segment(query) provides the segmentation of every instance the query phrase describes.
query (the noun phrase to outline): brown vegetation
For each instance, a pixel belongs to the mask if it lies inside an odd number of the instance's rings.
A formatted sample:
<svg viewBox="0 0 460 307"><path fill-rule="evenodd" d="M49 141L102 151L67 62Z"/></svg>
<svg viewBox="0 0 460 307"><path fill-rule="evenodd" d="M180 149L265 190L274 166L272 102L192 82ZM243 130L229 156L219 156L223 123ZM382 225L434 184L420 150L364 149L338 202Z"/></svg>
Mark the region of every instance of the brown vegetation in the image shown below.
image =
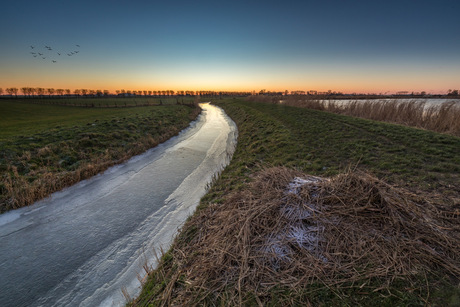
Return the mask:
<svg viewBox="0 0 460 307"><path fill-rule="evenodd" d="M273 97L275 96L252 96L250 99L254 101L277 103L282 99L284 104L290 106L301 107L368 119L388 122L410 126L453 135L460 136L460 105L455 102L449 102L438 105L430 105L426 102L422 101L378 100L355 100L348 102L311 99L301 96Z"/></svg>
<svg viewBox="0 0 460 307"><path fill-rule="evenodd" d="M460 277L460 208L445 207L389 185L367 174L350 172L329 179L314 177L284 168L271 168L259 172L249 186L241 192L235 193L222 204L213 204L198 212L186 225L171 251L174 268L164 270L161 266L156 274L159 283L164 284L165 289L156 300L168 305L218 304L221 300L227 305L243 305L247 303L247 294L252 293L251 301L260 305L270 302L270 291L281 285L297 293L312 291L311 285L319 284L331 289L343 289L357 283L365 288L378 279L380 286L372 293L390 294L384 291L402 276L406 282L404 291L414 291L411 282L427 275L441 273Z"/></svg>

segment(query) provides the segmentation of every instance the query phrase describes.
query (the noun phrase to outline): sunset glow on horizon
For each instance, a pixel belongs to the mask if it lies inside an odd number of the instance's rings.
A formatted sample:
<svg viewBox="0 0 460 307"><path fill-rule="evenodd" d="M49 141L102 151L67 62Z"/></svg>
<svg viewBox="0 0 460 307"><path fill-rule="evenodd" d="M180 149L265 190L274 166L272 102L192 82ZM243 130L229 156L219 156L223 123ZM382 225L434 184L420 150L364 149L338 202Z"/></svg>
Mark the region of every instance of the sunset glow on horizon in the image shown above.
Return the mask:
<svg viewBox="0 0 460 307"><path fill-rule="evenodd" d="M450 89L460 88L460 42L457 38L460 30L460 22L456 15L460 8L458 1L387 1L383 3L329 1L322 3L315 1L294 1L286 4L270 1L245 3L238 1L215 3L210 1L158 3L147 1L108 1L68 3L52 0L41 2L19 0L5 4L7 16L0 21L1 29L6 29L0 47L0 87L32 87L107 90L113 93L118 90L260 91L329 90L346 93L392 93L400 91L436 93L445 94Z"/></svg>

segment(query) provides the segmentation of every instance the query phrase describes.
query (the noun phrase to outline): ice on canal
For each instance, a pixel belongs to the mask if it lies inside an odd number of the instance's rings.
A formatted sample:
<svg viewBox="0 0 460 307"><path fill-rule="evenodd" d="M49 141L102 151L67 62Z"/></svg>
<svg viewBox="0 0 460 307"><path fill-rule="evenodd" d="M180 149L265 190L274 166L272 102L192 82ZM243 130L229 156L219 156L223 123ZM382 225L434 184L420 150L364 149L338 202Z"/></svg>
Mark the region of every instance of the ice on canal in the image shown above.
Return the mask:
<svg viewBox="0 0 460 307"><path fill-rule="evenodd" d="M154 250L168 249L178 229L195 209L213 177L227 164L234 150L237 134L236 124L219 108L208 104L201 104L203 112L195 122L178 136L122 164L111 168L104 173L54 194L49 198L31 206L0 215L0 300L3 306L121 306L126 302L122 289L133 298L140 292L140 281L145 275L143 264L156 265Z"/></svg>

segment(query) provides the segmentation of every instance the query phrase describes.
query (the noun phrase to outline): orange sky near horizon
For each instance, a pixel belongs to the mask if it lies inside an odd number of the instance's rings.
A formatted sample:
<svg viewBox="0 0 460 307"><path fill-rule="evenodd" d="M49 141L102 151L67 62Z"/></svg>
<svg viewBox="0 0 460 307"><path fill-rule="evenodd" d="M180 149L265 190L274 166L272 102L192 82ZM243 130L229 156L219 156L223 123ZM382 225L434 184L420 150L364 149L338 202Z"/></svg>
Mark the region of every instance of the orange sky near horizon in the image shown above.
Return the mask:
<svg viewBox="0 0 460 307"><path fill-rule="evenodd" d="M416 92L424 91L428 93L439 94L445 94L450 89L460 88L460 76L448 72L441 74L432 71L437 76L433 79L429 74L420 72L415 69L408 69L403 73L392 73L384 69L372 71L368 69L353 70L349 67L332 67L306 71L287 68L278 68L271 70L267 68L256 71L250 71L244 68L239 69L210 70L182 69L172 68L156 74L147 69L141 70L127 70L123 72L104 71L97 68L93 71L74 69L70 71L51 69L46 67L38 73L31 72L26 69L14 68L7 74L0 74L0 87L4 89L11 87L32 87L76 89L108 90L113 93L117 90L147 90L236 91L259 91L263 89L267 91L295 91L299 90L334 91L345 93L393 93L401 91Z"/></svg>

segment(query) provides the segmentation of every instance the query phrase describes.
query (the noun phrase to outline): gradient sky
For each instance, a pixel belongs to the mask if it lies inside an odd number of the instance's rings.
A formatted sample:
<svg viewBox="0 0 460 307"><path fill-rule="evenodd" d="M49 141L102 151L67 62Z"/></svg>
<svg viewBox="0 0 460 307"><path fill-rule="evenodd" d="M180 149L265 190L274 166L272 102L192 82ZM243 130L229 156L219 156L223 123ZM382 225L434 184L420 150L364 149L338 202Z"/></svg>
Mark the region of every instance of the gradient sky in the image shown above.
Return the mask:
<svg viewBox="0 0 460 307"><path fill-rule="evenodd" d="M0 23L0 87L37 87L105 89L146 90L280 90L305 90L382 93L400 91L423 91L441 93L460 88L460 1L456 0L338 1L251 1L205 1L73 0L14 0L2 4ZM33 51L43 53L47 58L33 57ZM76 50L80 52L71 56L65 54ZM44 45L54 48L49 52Z"/></svg>

